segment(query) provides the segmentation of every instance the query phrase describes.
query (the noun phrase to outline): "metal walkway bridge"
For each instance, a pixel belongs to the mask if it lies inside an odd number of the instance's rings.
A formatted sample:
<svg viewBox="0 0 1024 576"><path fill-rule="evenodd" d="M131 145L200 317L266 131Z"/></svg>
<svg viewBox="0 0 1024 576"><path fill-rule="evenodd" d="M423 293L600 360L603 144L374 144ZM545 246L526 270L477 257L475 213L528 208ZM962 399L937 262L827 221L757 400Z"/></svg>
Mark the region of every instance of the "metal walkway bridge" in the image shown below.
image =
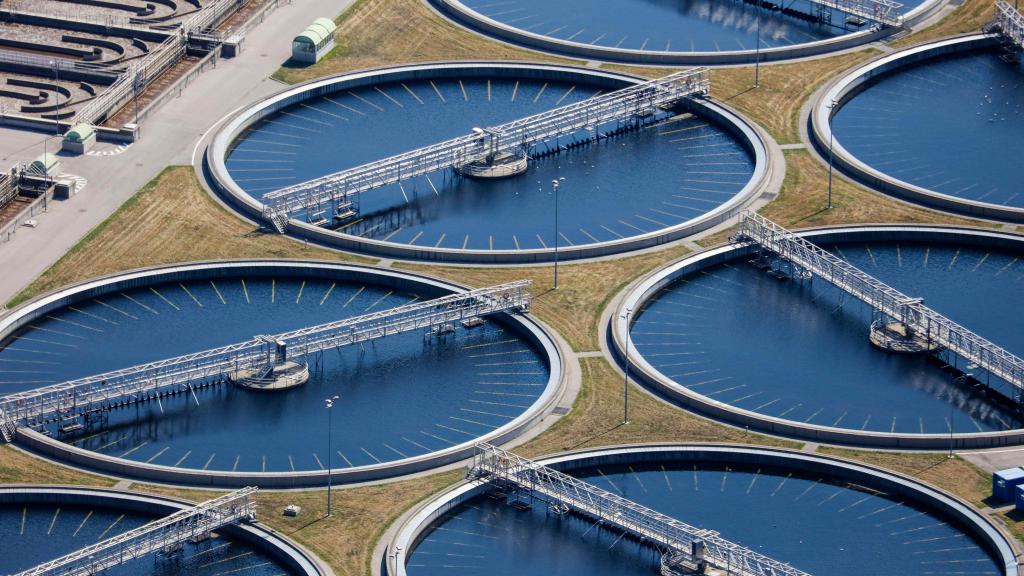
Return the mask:
<svg viewBox="0 0 1024 576"><path fill-rule="evenodd" d="M1024 15L1013 6L1002 0L996 1L996 24L999 29L1002 36L1014 44L1017 49L1024 48Z"/></svg>
<svg viewBox="0 0 1024 576"><path fill-rule="evenodd" d="M522 153L538 144L585 129L593 129L605 123L638 119L669 107L687 97L707 94L709 87L707 68L697 68L676 73L490 128L475 129L473 133L273 191L263 197L265 219L279 232L283 232L290 214L299 210L318 210L321 205L331 203L343 207L351 205L352 195L440 170L464 166L502 152Z"/></svg>
<svg viewBox="0 0 1024 576"><path fill-rule="evenodd" d="M742 216L737 239L750 241L808 273L818 276L867 304L877 311L901 323L918 336L928 342L950 350L975 365L1004 380L1015 388L1019 403L1024 400L1024 360L925 306L921 298L912 298L892 288L841 259L771 221L753 212L745 212Z"/></svg>
<svg viewBox="0 0 1024 576"><path fill-rule="evenodd" d="M694 564L700 564L701 560L713 568L724 570L731 576L808 576L807 573L721 538L715 531L696 528L588 483L489 444L478 444L470 469L470 478L523 490L545 501L557 512L573 511L591 517L659 547L669 556L682 557Z"/></svg>
<svg viewBox="0 0 1024 576"><path fill-rule="evenodd" d="M298 357L414 330L437 330L448 324L508 311L526 312L531 301L531 281L524 280L437 298L271 336L261 335L248 341L144 364L0 397L0 434L6 442L12 441L19 426L36 426L52 422L62 423L108 410L115 405L157 399L164 392L194 392L194 384L224 379L245 369L261 368L282 360L287 351Z"/></svg>
<svg viewBox="0 0 1024 576"><path fill-rule="evenodd" d="M156 552L170 553L179 549L186 541L203 538L216 529L239 522L256 520L255 487L248 487L200 504L154 521L137 528L18 573L14 576L90 576L101 573L107 569Z"/></svg>
<svg viewBox="0 0 1024 576"><path fill-rule="evenodd" d="M810 0L811 4L816 4L822 7L832 9L867 20L890 26L902 26L904 18L901 9L903 4L887 0Z"/></svg>

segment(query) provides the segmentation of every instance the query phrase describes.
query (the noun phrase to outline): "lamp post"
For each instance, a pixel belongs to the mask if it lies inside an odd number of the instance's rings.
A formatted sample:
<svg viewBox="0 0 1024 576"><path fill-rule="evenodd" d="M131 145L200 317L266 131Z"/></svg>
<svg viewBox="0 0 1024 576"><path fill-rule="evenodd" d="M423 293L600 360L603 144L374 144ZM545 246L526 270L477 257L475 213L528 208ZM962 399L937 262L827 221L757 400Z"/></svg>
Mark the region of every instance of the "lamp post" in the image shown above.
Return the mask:
<svg viewBox="0 0 1024 576"><path fill-rule="evenodd" d="M625 332L624 336L626 345L625 353L624 386L623 395L624 393L624 407L622 424L628 424L629 388L628 384L629 378L629 368L630 364L629 351L630 338L629 333L629 317L631 313L631 308L626 308L623 316L621 316L625 321Z"/></svg>
<svg viewBox="0 0 1024 576"><path fill-rule="evenodd" d="M554 252L554 270L553 289L558 289L558 260L559 238L558 215L558 191L561 183L565 181L564 177L552 180L552 188L554 196L554 233L555 237Z"/></svg>
<svg viewBox="0 0 1024 576"><path fill-rule="evenodd" d="M328 428L327 432L328 442L328 479L327 502L327 517L331 516L332 498L332 435L332 415L334 403L340 396L336 395L325 400L325 404L328 414Z"/></svg>
<svg viewBox="0 0 1024 576"><path fill-rule="evenodd" d="M759 87L759 77L760 33L760 18L761 0L758 0L755 6L756 41L755 46L755 79L754 86L755 88Z"/></svg>
<svg viewBox="0 0 1024 576"><path fill-rule="evenodd" d="M61 134L60 100L59 71L59 62L55 60L51 60L50 63L53 66L55 74L55 90L57 110L56 111L56 123L57 135Z"/></svg>
<svg viewBox="0 0 1024 576"><path fill-rule="evenodd" d="M399 558L402 551L402 545L396 545L394 549L394 554L389 554L389 558L393 560L393 567L396 573L399 565Z"/></svg>
<svg viewBox="0 0 1024 576"><path fill-rule="evenodd" d="M834 137L831 123L834 110L837 104L837 101L833 99L828 106L828 118L827 125L829 132L829 160L828 183L828 194L827 209L831 210L833 206L833 145Z"/></svg>

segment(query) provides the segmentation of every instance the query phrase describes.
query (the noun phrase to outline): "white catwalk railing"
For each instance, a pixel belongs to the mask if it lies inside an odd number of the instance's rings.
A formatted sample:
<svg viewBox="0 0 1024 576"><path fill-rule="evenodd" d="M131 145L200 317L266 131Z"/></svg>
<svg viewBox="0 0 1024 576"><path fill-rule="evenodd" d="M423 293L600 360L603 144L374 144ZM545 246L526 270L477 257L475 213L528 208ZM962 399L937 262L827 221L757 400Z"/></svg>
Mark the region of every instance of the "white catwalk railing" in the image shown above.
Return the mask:
<svg viewBox="0 0 1024 576"><path fill-rule="evenodd" d="M247 487L151 522L142 526L18 573L14 576L91 576L138 558L157 552L173 552L190 539L199 538L227 525L256 520L256 487Z"/></svg>
<svg viewBox="0 0 1024 576"><path fill-rule="evenodd" d="M290 213L329 202L345 202L351 195L436 171L465 165L501 151L523 150L552 139L606 123L632 119L673 104L684 98L709 92L707 68L696 68L634 85L494 127L477 130L470 134L273 191L263 197L265 218L281 233Z"/></svg>
<svg viewBox="0 0 1024 576"><path fill-rule="evenodd" d="M750 241L834 285L841 290L859 299L878 311L902 323L921 338L951 351L1012 385L1016 390L1019 401L1024 387L1024 360L925 306L920 298L912 298L887 285L832 254L758 214L749 211L742 213L738 239Z"/></svg>
<svg viewBox="0 0 1024 576"><path fill-rule="evenodd" d="M207 382L244 369L265 366L273 361L278 342L297 357L419 329L430 329L451 323L508 311L525 312L530 308L532 280L514 282L442 297L269 336L258 336L248 341L144 364L0 397L0 435L10 443L18 427L71 419L107 408L119 402L141 402L158 392L192 390L193 383Z"/></svg>
<svg viewBox="0 0 1024 576"><path fill-rule="evenodd" d="M94 124L117 107L131 95L139 93L162 73L180 60L185 54L190 38L194 36L205 37L204 33L219 22L231 9L239 7L247 1L233 0L214 0L187 20L167 38L140 60L132 63L127 72L101 94L79 109L72 123Z"/></svg>
<svg viewBox="0 0 1024 576"><path fill-rule="evenodd" d="M563 473L489 444L477 444L469 475L475 479L499 484L504 483L523 489L563 510L571 510L596 519L655 545L672 554L690 556L696 542L703 543L703 560L713 568L728 570L731 576L809 576L805 572L722 538L714 531L695 527Z"/></svg>
<svg viewBox="0 0 1024 576"><path fill-rule="evenodd" d="M810 0L812 3L883 24L893 26L901 26L904 18L901 9L903 4L886 0Z"/></svg>
<svg viewBox="0 0 1024 576"><path fill-rule="evenodd" d="M1011 41L1019 48L1024 48L1024 15L1014 7L1002 0L996 2L997 15L996 13L996 22L1002 35Z"/></svg>

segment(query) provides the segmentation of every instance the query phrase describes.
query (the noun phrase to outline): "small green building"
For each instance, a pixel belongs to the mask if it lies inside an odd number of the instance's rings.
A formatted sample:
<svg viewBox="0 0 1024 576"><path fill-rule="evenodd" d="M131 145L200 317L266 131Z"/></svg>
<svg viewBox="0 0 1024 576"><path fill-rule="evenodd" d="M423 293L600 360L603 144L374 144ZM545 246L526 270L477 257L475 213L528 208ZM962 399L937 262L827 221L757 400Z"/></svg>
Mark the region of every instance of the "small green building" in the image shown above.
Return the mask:
<svg viewBox="0 0 1024 576"><path fill-rule="evenodd" d="M315 63L335 46L334 34L337 27L331 19L321 17L317 19L301 33L294 38L292 44L292 59L297 62L310 63Z"/></svg>
<svg viewBox="0 0 1024 576"><path fill-rule="evenodd" d="M46 153L39 156L30 163L28 169L30 173L40 176L54 177L60 174L60 165L61 163L57 155Z"/></svg>
<svg viewBox="0 0 1024 576"><path fill-rule="evenodd" d="M67 131L64 136L62 144L62 150L79 154L83 154L89 151L95 143L97 138L97 133L93 126L86 124L77 124Z"/></svg>

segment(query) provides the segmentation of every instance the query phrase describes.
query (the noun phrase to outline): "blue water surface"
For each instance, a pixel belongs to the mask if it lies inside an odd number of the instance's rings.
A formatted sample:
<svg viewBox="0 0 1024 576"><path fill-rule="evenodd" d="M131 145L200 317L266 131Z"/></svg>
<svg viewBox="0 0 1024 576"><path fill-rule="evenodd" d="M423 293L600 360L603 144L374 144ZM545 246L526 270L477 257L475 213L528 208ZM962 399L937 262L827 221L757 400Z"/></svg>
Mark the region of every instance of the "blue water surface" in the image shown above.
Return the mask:
<svg viewBox="0 0 1024 576"><path fill-rule="evenodd" d="M845 14L825 9L831 23L813 22L784 14L777 10L762 9L759 16L753 4L731 0L463 0L463 4L478 14L522 31L561 40L609 48L663 52L707 52L755 50L759 36L761 49L787 46L820 40L866 28L847 25ZM818 15L820 7L804 0L775 3L808 14ZM921 0L910 0L900 9L905 13L921 4Z"/></svg>
<svg viewBox="0 0 1024 576"><path fill-rule="evenodd" d="M952 382L952 377L924 356L888 354L872 347L868 339L872 311L858 300L843 296L825 281L780 281L749 263L746 257L696 272L663 289L640 312L630 334L639 353L658 370L682 386L719 401L761 414L812 424L860 430L909 433L975 432L1018 428L1022 424L1019 412ZM1016 354L1024 354L1024 334L1019 329L1024 313L1021 303L1024 269L1018 254L951 245L882 242L824 247L906 294L924 298L925 304ZM977 372L980 379L1012 398L1013 393L1006 384Z"/></svg>
<svg viewBox="0 0 1024 576"><path fill-rule="evenodd" d="M65 440L98 453L149 463L198 469L252 471L292 471L370 465L428 453L474 439L501 426L523 413L544 391L549 373L545 358L527 342L503 324L489 319L483 327L458 330L440 340L414 331L310 357L311 379L304 387L280 393L255 392L224 385L113 411L108 420ZM246 340L260 334L272 334L390 308L420 300L419 295L356 282L250 276L205 281L161 284L103 296L56 310L21 331L0 350L0 394L18 391ZM333 412L333 445L328 452L326 397L341 396Z"/></svg>
<svg viewBox="0 0 1024 576"><path fill-rule="evenodd" d="M447 170L359 194L360 220L345 222L339 229L346 233L398 243L429 247L507 250L549 248L555 245L555 199L550 181L564 177L558 193L558 244L566 246L618 240L659 230L696 218L730 200L748 183L753 172L753 158L737 139L707 120L687 114L661 117L645 128L590 145L535 159L526 174L507 179L486 181L453 177ZM594 85L537 79L437 79L385 84L334 93L293 106L257 123L239 137L225 163L235 182L256 199L279 188L469 133L474 127L491 126L589 98L604 92ZM332 222L333 206L325 206L311 214L295 213L294 217ZM565 145L585 133L550 143ZM546 143L533 152L543 154L549 147ZM606 132L616 127L601 125L599 131Z"/></svg>
<svg viewBox="0 0 1024 576"><path fill-rule="evenodd" d="M0 509L0 574L13 574L139 527L156 518L140 514L93 506L31 504L27 505L4 504ZM288 570L272 558L243 544L221 536L216 536L199 543L184 542L182 551L172 555L152 554L104 571L111 576L141 575L166 576L186 574L200 576L214 576L232 574L244 574L254 576L283 576L289 574Z"/></svg>
<svg viewBox="0 0 1024 576"><path fill-rule="evenodd" d="M992 50L950 56L897 70L871 85L840 108L831 121L836 140L855 157L876 170L913 185L954 197L1012 207L1024 207L1024 195L1015 163L1007 160L1024 155L1024 141L1019 137L1024 130L1024 71L1019 64L1006 63Z"/></svg>
<svg viewBox="0 0 1024 576"><path fill-rule="evenodd" d="M878 491L826 477L802 475L790 470L724 467L711 462L682 465L670 461L572 472L575 476L693 526L715 530L728 539L812 574L833 576L954 574L999 575L998 566L982 546L949 520ZM546 512L546 506L538 502L527 512L505 504L505 499L482 496L457 507L437 521L406 560L410 576L547 574L561 576L657 575L660 556L656 551L573 515L560 516Z"/></svg>

